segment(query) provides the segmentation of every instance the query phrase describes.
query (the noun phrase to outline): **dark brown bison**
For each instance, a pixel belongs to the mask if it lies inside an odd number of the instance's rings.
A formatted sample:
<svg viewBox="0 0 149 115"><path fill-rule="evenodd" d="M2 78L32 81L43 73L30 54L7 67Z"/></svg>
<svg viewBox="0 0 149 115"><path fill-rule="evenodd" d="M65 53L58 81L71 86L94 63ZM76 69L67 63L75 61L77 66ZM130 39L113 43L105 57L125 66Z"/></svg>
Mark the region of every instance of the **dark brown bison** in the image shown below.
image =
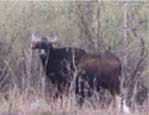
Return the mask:
<svg viewBox="0 0 149 115"><path fill-rule="evenodd" d="M103 53L95 54L87 54L84 50L76 48L67 47L57 48L53 48L51 42L47 41L46 37L42 37L40 41L36 39L36 35L32 33L32 48L35 49L39 49L40 57L47 76L51 82L52 83L57 86L59 92L61 93L70 86L73 80L74 82L75 93L81 97L79 101L82 103L83 99L84 100L85 96L91 96L92 94L92 90L96 89L96 91L99 91L100 87L101 87L110 91L113 97L114 104L118 107L120 107L121 103L121 94L120 85L121 67L121 63L119 59L114 55L108 51ZM84 89L88 89L87 94L86 93ZM85 88L87 83L89 87ZM74 75L74 73L78 73Z"/></svg>

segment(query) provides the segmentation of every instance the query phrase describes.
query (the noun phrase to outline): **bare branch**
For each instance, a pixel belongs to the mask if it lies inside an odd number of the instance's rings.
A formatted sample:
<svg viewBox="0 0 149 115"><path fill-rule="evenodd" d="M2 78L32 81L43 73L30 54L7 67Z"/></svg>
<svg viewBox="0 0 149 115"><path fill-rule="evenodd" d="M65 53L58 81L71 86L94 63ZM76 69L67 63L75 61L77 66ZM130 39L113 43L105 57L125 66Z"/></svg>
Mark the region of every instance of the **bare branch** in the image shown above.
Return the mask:
<svg viewBox="0 0 149 115"><path fill-rule="evenodd" d="M135 37L140 39L140 41L142 48L141 46L140 58L137 63L136 66L131 73L130 78L131 79L128 79L127 85L129 89L128 90L128 99L131 99L131 96L133 95L135 88L135 84L136 86L137 80L138 80L140 75L137 75L138 72L142 66L142 65L144 61L148 55L148 52L145 52L145 43L143 38L138 36L136 32L137 28L136 30L137 27L138 26L134 27L136 28L130 29L133 34Z"/></svg>
<svg viewBox="0 0 149 115"><path fill-rule="evenodd" d="M136 79L138 78L136 74L137 74L138 70L142 67L141 66L148 54L148 52L145 53L145 43L143 38L142 37L138 37L138 36L135 30L137 29L131 29L131 31L135 37L139 38L140 40L141 45L142 47L141 46L140 58L137 63L135 68L131 74L131 76L129 80L128 81L128 85L135 83Z"/></svg>
<svg viewBox="0 0 149 115"><path fill-rule="evenodd" d="M81 4L77 3L77 0L76 2L76 6L75 9L76 7L76 12L79 17L80 21L81 21L80 26L82 30L85 30L83 31L87 38L88 39L89 39L91 45L92 43L92 46L94 46L93 43L94 45L94 40L93 42L94 37L90 28L88 25L87 21L85 19L84 15L82 15L81 8ZM91 48L93 49L95 48Z"/></svg>

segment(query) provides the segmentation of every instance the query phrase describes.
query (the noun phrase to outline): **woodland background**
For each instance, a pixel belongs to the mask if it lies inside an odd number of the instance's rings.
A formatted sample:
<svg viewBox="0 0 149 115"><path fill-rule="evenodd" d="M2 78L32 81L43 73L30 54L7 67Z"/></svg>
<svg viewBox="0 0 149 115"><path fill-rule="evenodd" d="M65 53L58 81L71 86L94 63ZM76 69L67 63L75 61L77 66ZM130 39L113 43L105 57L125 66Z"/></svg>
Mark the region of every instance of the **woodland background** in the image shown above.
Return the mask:
<svg viewBox="0 0 149 115"><path fill-rule="evenodd" d="M142 113L136 113L139 115L147 115L148 110L143 108L148 108L149 90L149 58L148 54L149 36L149 2L143 1L100 1L96 0L90 1L64 1L21 1L15 0L13 1L0 1L0 101L0 108L1 112L28 112L29 110L25 109L25 104L28 105L30 101L28 101L24 104L23 100L29 99L32 100L36 100L33 98L45 99L41 98L44 94L44 79L42 71L42 67L38 58L38 54L36 51L32 51L30 47L31 37L31 32L39 32L43 36L48 35L49 32L55 32L59 37L61 46L70 47L76 47L81 48L90 53L98 53L107 50L109 50L119 57L122 63L123 71L122 77L123 87L122 85L123 94L127 99L128 105L135 110L136 107L146 111ZM47 105L42 103L44 106L40 107L41 111ZM70 105L64 104L62 110ZM45 110L53 113L52 109L50 110ZM88 107L89 108L84 110L92 109ZM90 110L92 115L93 111ZM8 101L8 96L10 97ZM104 112L104 110L100 110Z"/></svg>

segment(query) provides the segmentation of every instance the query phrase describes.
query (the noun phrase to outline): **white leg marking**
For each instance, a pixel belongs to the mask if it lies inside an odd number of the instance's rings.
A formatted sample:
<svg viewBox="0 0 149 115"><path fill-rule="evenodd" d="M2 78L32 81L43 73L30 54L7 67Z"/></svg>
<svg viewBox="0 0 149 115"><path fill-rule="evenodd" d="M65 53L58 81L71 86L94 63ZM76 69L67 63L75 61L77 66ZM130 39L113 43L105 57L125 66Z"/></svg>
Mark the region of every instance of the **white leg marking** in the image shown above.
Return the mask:
<svg viewBox="0 0 149 115"><path fill-rule="evenodd" d="M117 95L115 97L116 104L115 102L116 106L116 109L119 110L120 110L121 106L121 97Z"/></svg>
<svg viewBox="0 0 149 115"><path fill-rule="evenodd" d="M130 114L130 108L127 106L126 101L127 100L123 100L122 104L122 108L123 112L128 113L126 114Z"/></svg>

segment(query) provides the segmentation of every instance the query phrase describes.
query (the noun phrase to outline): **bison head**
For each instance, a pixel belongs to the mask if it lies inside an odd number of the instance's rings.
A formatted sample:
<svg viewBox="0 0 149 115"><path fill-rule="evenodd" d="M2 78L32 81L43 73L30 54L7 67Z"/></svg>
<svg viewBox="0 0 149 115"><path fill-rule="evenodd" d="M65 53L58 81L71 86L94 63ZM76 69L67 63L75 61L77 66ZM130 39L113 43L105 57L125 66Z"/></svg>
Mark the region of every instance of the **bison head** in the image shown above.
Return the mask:
<svg viewBox="0 0 149 115"><path fill-rule="evenodd" d="M43 63L44 65L45 63L46 58L47 60L48 55L50 52L52 48L52 44L48 39L48 37L39 37L38 38L37 33L32 33L32 37L30 38L32 38L31 43L31 48L34 49L38 49L39 50L39 54L41 59Z"/></svg>

